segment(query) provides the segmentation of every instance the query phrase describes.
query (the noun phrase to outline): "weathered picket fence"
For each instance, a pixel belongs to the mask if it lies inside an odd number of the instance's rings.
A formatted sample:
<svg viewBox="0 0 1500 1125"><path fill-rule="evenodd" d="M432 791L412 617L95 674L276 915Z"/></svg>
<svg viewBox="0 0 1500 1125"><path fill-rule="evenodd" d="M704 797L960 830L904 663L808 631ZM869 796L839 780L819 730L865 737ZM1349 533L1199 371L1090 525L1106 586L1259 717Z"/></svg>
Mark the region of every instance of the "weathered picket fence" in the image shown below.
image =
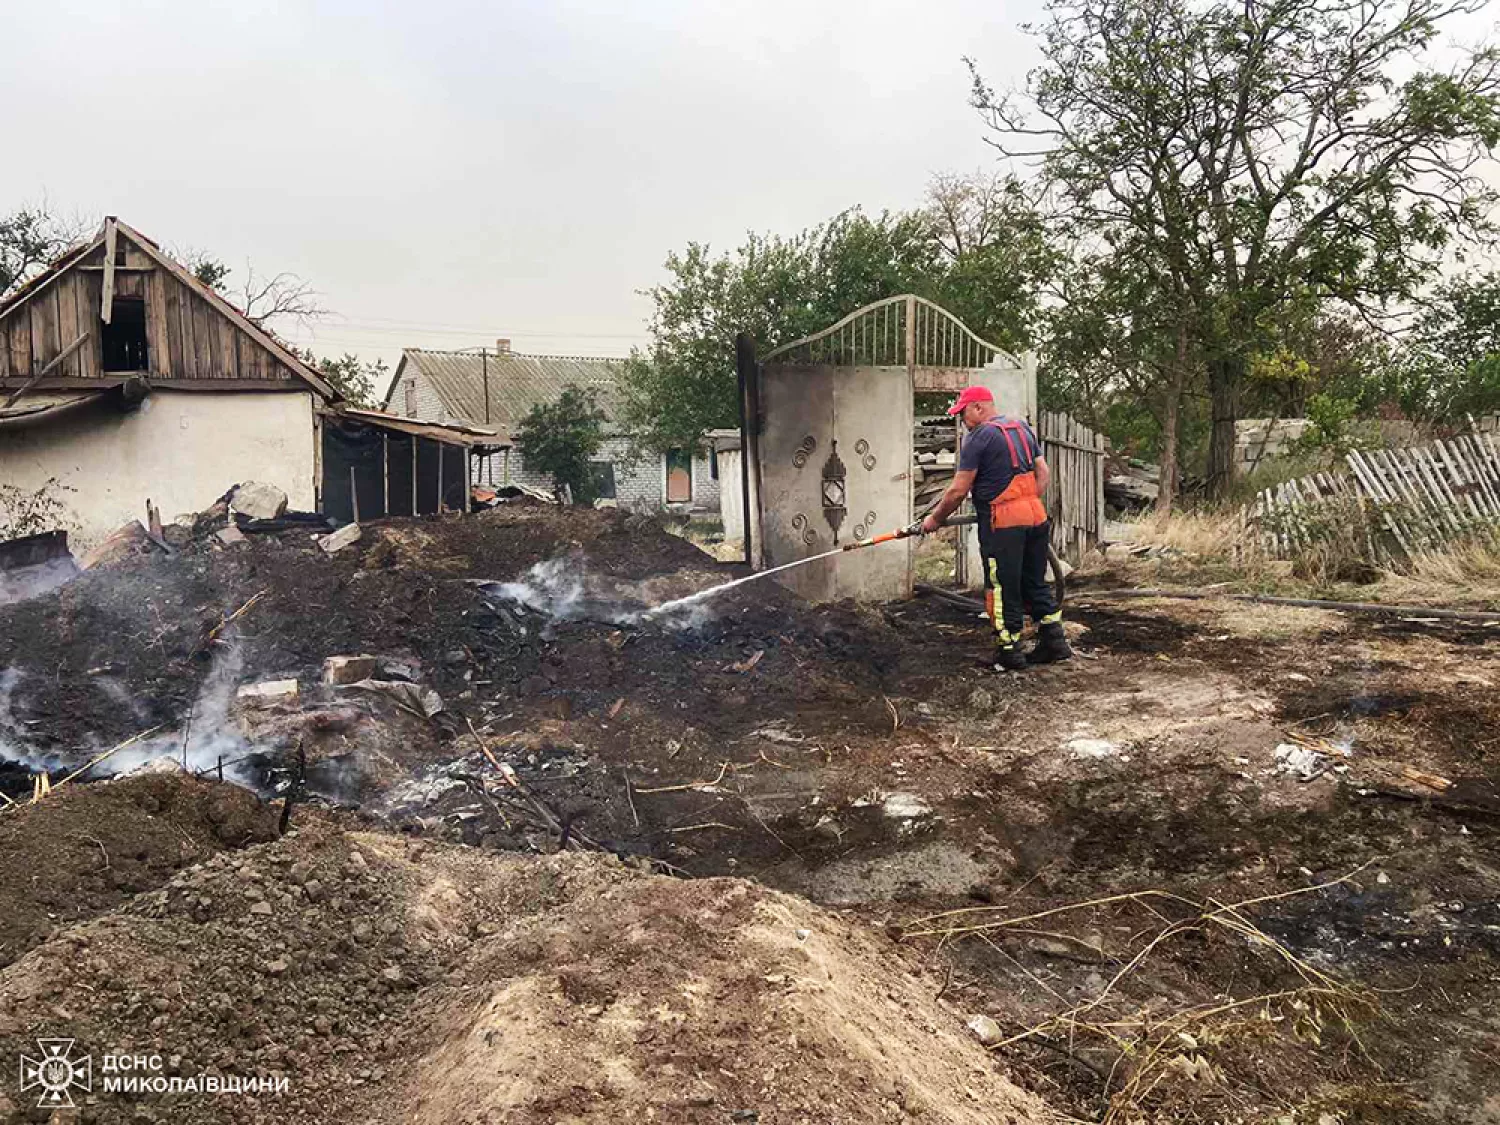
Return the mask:
<svg viewBox="0 0 1500 1125"><path fill-rule="evenodd" d="M1490 433L1480 432L1402 449L1351 451L1345 458L1348 471L1320 472L1260 491L1247 514L1247 524L1264 552L1275 558L1292 558L1325 534L1330 513L1337 519L1340 503L1364 513L1371 559L1401 554L1411 558L1478 529L1500 527L1500 442Z"/></svg>
<svg viewBox="0 0 1500 1125"><path fill-rule="evenodd" d="M1077 564L1088 550L1099 548L1104 528L1104 473L1105 441L1101 436L1067 414L1043 411L1038 418L1037 434L1052 475L1044 502L1053 524L1052 544L1060 555Z"/></svg>

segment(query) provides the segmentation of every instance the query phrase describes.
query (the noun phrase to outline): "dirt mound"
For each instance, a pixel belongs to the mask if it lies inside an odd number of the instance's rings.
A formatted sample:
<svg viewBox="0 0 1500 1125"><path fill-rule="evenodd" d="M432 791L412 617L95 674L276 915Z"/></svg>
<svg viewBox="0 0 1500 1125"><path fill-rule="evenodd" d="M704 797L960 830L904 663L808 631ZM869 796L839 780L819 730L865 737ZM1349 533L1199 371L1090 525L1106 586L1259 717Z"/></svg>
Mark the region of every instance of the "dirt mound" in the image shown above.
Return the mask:
<svg viewBox="0 0 1500 1125"><path fill-rule="evenodd" d="M80 1051L161 1055L163 1076L287 1077L288 1091L277 1098L107 1093L96 1087L85 1121L509 1122L657 1121L880 1122L905 1118L973 1123L1046 1120L1043 1108L1007 1082L953 1013L932 1000L936 984L912 973L889 942L804 902L735 879L687 882L643 874L605 856L506 857L311 824L286 839L206 860L112 914L72 927L0 972L0 1052L13 1059L39 1036L76 1038ZM44 1111L7 1106L18 1120L44 1120Z"/></svg>
<svg viewBox="0 0 1500 1125"><path fill-rule="evenodd" d="M103 785L71 786L54 792L40 803L0 816L0 954L0 965L5 965L57 929L110 910L136 894L156 888L180 871L224 850L272 838L275 815L249 792L234 787L178 777L157 775L129 778Z"/></svg>

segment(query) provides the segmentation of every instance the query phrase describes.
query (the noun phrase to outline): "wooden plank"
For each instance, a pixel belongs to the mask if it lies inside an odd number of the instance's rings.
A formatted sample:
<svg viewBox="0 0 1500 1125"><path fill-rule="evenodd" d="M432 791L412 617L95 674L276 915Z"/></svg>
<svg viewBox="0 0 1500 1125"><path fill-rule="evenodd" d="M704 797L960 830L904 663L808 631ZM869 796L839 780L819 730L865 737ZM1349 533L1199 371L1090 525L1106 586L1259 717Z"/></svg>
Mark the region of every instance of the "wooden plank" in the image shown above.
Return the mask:
<svg viewBox="0 0 1500 1125"><path fill-rule="evenodd" d="M1425 484L1441 524L1453 535L1461 533L1462 527L1453 498L1446 489L1427 450L1421 447L1415 447L1407 451L1408 458L1415 466L1419 477Z"/></svg>
<svg viewBox="0 0 1500 1125"><path fill-rule="evenodd" d="M1409 557L1413 557L1413 550L1410 542L1392 513L1385 493L1368 466L1357 451L1352 451L1345 457L1357 482L1362 485L1371 500L1381 511L1382 521L1402 549Z"/></svg>
<svg viewBox="0 0 1500 1125"><path fill-rule="evenodd" d="M4 402L0 409L6 409L13 405L28 391L50 376L61 371L68 358L79 348L88 342L88 337L84 336L74 341L34 375L15 389ZM64 378L69 376L58 376Z"/></svg>
<svg viewBox="0 0 1500 1125"><path fill-rule="evenodd" d="M1461 443L1461 438L1455 438L1441 443L1445 457L1452 465L1456 487L1462 490L1471 509L1481 518L1493 515L1489 507L1488 497L1467 458Z"/></svg>
<svg viewBox="0 0 1500 1125"><path fill-rule="evenodd" d="M32 351L31 371L49 363L61 351L56 342L56 308L55 287L42 297L27 303L31 324L30 339Z"/></svg>
<svg viewBox="0 0 1500 1125"><path fill-rule="evenodd" d="M116 278L115 298L122 298L143 299L145 295L145 275L137 273L118 274Z"/></svg>
<svg viewBox="0 0 1500 1125"><path fill-rule="evenodd" d="M80 279L71 271L67 276L60 278L55 288L58 308L59 339L63 351L67 351L67 359L58 373L67 376L77 376L81 374L76 348L71 347L86 334L79 324L78 302Z"/></svg>
<svg viewBox="0 0 1500 1125"><path fill-rule="evenodd" d="M1486 502L1486 506L1490 515L1500 517L1500 491L1491 485L1484 470L1484 456L1481 448L1471 435L1465 435L1456 440L1458 446L1470 473Z"/></svg>
<svg viewBox="0 0 1500 1125"><path fill-rule="evenodd" d="M212 342L214 334L210 311L200 295L194 293L191 301L194 338L195 369L198 378L213 378L217 376L213 363L212 352Z"/></svg>
<svg viewBox="0 0 1500 1125"><path fill-rule="evenodd" d="M166 278L157 272L146 278L147 347L148 351L148 367L154 373L170 373L170 352L166 297L165 292Z"/></svg>
<svg viewBox="0 0 1500 1125"><path fill-rule="evenodd" d="M115 218L106 218L104 236L104 258L103 283L101 294L100 319L106 324L111 323L113 301L115 293L116 278L115 273L118 238L117 224Z"/></svg>
<svg viewBox="0 0 1500 1125"><path fill-rule="evenodd" d="M237 339L239 335L232 323L226 317L216 316L218 332L218 346L221 378L240 378L236 355Z"/></svg>
<svg viewBox="0 0 1500 1125"><path fill-rule="evenodd" d="M99 379L102 375L102 323L98 317L102 288L102 275L98 274L77 274L79 325L91 335L90 343L77 353L80 377Z"/></svg>
<svg viewBox="0 0 1500 1125"><path fill-rule="evenodd" d="M182 329L183 366L178 376L184 378L207 378L207 372L200 366L201 348L197 338L198 332L198 319L195 315L195 307L198 303L198 299L191 289L184 287L180 307L181 331Z"/></svg>
<svg viewBox="0 0 1500 1125"><path fill-rule="evenodd" d="M1453 468L1444 457L1440 442L1435 441L1422 448L1421 455L1426 459L1432 474L1443 494L1451 516L1461 531L1466 529L1468 521L1475 516L1464 502L1460 483Z"/></svg>
<svg viewBox="0 0 1500 1125"><path fill-rule="evenodd" d="M227 378L230 374L225 363L224 353L219 325L220 318L215 311L201 302L197 303L204 310L201 322L204 333L204 352L211 376L216 379ZM199 322L195 317L195 327Z"/></svg>
<svg viewBox="0 0 1500 1125"><path fill-rule="evenodd" d="M1400 467L1387 451L1372 451L1371 458L1381 469L1386 489L1396 497L1399 504L1403 504L1408 508L1409 516L1404 522L1413 545L1419 552L1427 549L1432 540L1431 530L1427 523L1427 516L1412 484L1403 474Z"/></svg>
<svg viewBox="0 0 1500 1125"><path fill-rule="evenodd" d="M159 369L167 375L176 378L185 375L181 307L185 292L177 279L164 275L159 280L162 287L165 305L165 326L167 349L164 355L165 361Z"/></svg>
<svg viewBox="0 0 1500 1125"><path fill-rule="evenodd" d="M72 390L107 389L121 385L127 381L127 376L122 373L110 372L107 378L47 377L35 381L35 388L41 390ZM22 379L11 378L3 381L0 385L9 390L32 381L28 378Z"/></svg>

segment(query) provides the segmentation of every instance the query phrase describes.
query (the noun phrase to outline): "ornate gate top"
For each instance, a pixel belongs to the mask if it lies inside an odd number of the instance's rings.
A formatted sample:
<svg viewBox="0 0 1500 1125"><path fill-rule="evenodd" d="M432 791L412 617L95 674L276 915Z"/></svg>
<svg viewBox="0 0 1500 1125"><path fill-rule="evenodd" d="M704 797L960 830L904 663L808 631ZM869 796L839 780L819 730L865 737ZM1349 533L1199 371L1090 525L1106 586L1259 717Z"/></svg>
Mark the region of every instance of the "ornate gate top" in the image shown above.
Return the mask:
<svg viewBox="0 0 1500 1125"><path fill-rule="evenodd" d="M951 313L925 298L910 294L887 298L862 307L823 331L776 348L765 356L763 361L791 365L876 366L907 366L915 390L950 391L969 385L969 372L998 363L1009 368L1023 366L1016 356L980 338Z"/></svg>

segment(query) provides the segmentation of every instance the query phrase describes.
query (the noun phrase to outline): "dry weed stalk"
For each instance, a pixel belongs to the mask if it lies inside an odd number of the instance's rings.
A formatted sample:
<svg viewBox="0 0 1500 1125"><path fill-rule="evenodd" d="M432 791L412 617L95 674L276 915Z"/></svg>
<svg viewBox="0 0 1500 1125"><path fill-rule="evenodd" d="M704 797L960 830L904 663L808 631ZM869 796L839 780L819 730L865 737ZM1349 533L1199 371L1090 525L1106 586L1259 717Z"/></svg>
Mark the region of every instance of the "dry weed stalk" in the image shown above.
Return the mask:
<svg viewBox="0 0 1500 1125"><path fill-rule="evenodd" d="M1199 1041L1227 1042L1252 1035L1272 1021L1273 1005L1289 1005L1320 1027L1325 1012L1359 1045L1353 1022L1354 1011L1375 1008L1371 995L1314 966L1253 923L1245 913L1252 908L1318 892L1349 883L1376 860L1330 881L1226 904L1155 889L1092 899L1012 917L995 917L1002 908L991 906L966 908L922 917L901 931L901 939L936 938L938 948L973 937L986 943L1057 999L1063 998L1008 954L996 937L1039 933L1034 924L1045 919L1123 904L1143 907L1161 923L1095 995L989 1046L994 1051L1032 1040L1055 1047L1064 1042L1069 1053L1080 1039L1098 1040L1116 1053L1104 1081L1110 1103L1103 1119L1107 1125L1139 1116L1143 1103L1170 1074L1176 1058L1195 1059ZM1108 1011L1105 1004L1162 947L1189 933L1224 932L1254 949L1271 954L1297 975L1300 983L1279 990L1188 1007L1164 1015L1141 1006L1132 1011ZM1187 915L1173 920L1157 907L1187 909ZM1245 1009L1259 1009L1256 1019L1243 1019Z"/></svg>

